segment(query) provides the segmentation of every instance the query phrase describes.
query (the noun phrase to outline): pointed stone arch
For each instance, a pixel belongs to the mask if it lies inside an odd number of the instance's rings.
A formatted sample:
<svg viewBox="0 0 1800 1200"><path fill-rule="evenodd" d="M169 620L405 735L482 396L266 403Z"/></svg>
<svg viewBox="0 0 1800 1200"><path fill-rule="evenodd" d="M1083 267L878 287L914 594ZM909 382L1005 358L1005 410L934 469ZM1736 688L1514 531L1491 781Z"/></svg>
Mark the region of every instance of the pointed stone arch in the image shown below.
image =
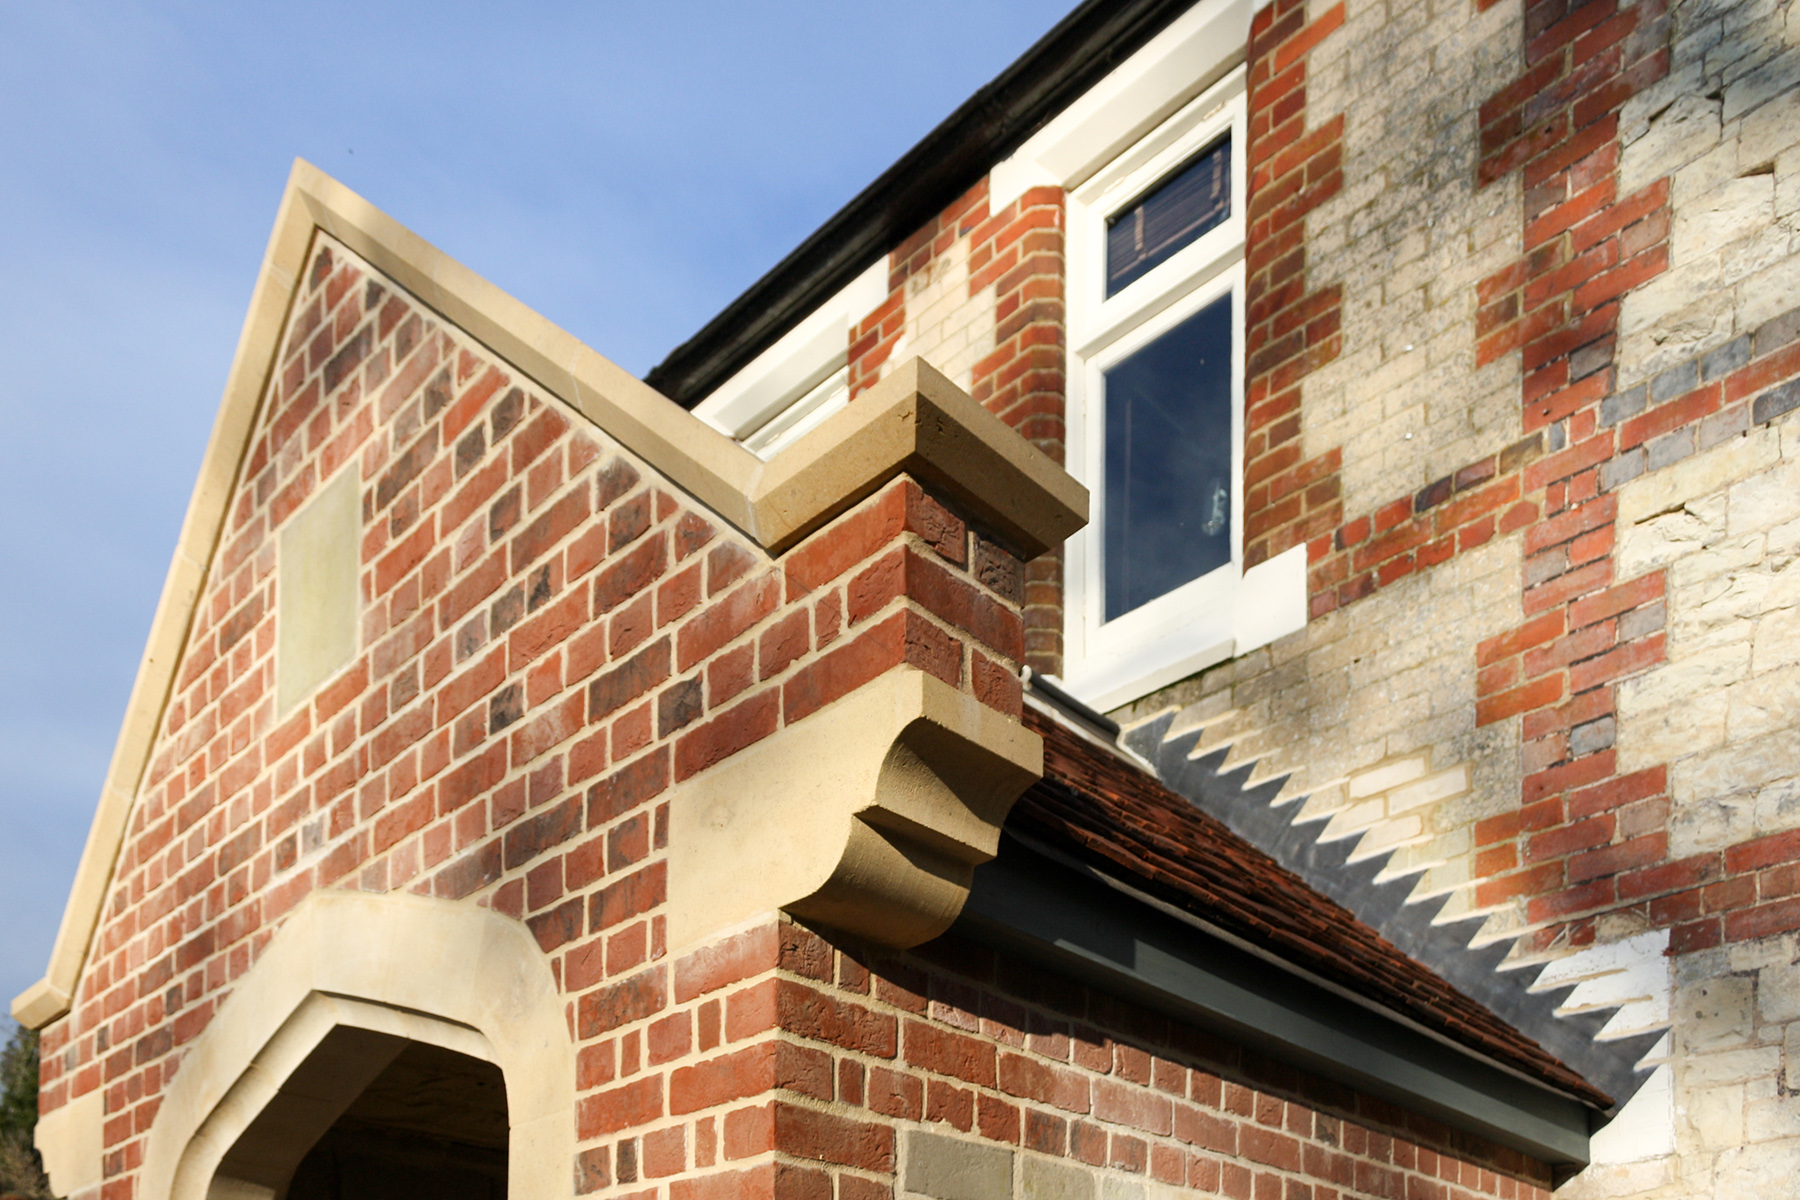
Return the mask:
<svg viewBox="0 0 1800 1200"><path fill-rule="evenodd" d="M518 1199L570 1195L573 1177L575 1061L564 1006L548 961L524 926L487 908L409 895L317 892L292 914L184 1056L147 1142L142 1194L172 1200L277 1195L268 1181L291 1167L386 1064L398 1046L423 1042L494 1064L504 1076L509 1118L508 1195Z"/></svg>

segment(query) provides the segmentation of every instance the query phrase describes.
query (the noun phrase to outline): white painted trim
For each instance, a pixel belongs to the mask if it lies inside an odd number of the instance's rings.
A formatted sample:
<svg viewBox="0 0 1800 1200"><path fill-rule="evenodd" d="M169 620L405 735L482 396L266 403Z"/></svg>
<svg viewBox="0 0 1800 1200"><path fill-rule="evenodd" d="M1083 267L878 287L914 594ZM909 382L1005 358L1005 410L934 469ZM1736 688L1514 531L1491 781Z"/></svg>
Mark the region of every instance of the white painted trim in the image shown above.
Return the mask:
<svg viewBox="0 0 1800 1200"><path fill-rule="evenodd" d="M850 331L889 297L887 260L885 255L844 288L812 312L775 343L718 386L691 411L725 435L749 444L759 431L785 417L792 417L791 409L846 365ZM766 438L759 452L766 459L792 438L776 443Z"/></svg>
<svg viewBox="0 0 1800 1200"><path fill-rule="evenodd" d="M990 211L1012 204L1028 187L1049 184L1071 190L1117 157L1193 97L1199 95L1246 58L1253 4L1250 0L1201 0L1055 117L989 173Z"/></svg>
<svg viewBox="0 0 1800 1200"><path fill-rule="evenodd" d="M1309 599L1307 589L1308 550L1303 543L1293 547L1245 571L1234 594L1233 619L1235 654L1244 654L1304 628L1309 618Z"/></svg>
<svg viewBox="0 0 1800 1200"><path fill-rule="evenodd" d="M849 369L846 362L786 406L754 432L742 438L742 445L766 461L819 425L828 417L846 405L849 399Z"/></svg>
<svg viewBox="0 0 1800 1200"><path fill-rule="evenodd" d="M1238 69L1189 103L1143 141L1071 194L1068 200L1070 341L1074 354L1087 359L1152 319L1243 257L1247 236L1247 172L1244 168L1249 134L1244 71ZM1104 295L1105 231L1107 216L1126 207L1211 144L1228 135L1232 143L1231 210L1227 219L1113 296Z"/></svg>

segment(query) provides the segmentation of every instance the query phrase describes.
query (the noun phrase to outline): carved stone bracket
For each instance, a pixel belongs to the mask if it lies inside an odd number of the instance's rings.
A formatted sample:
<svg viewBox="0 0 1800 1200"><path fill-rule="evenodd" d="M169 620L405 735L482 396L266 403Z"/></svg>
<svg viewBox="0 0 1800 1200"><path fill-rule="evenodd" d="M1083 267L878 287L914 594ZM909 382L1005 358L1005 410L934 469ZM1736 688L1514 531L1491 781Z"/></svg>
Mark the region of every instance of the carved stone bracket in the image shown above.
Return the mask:
<svg viewBox="0 0 1800 1200"><path fill-rule="evenodd" d="M918 669L899 668L683 785L671 799L669 943L684 946L756 915L779 909L897 948L919 944L945 931L961 911L976 866L996 855L1001 824L1016 798L1042 774L1042 740L1013 720Z"/></svg>

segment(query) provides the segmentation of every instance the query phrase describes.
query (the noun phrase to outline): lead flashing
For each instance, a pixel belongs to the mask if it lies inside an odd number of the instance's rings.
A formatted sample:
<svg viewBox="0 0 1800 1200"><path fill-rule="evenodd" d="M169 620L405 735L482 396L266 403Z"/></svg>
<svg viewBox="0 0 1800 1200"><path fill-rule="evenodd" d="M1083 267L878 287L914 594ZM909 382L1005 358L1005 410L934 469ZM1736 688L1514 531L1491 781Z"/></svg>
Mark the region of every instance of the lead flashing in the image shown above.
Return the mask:
<svg viewBox="0 0 1800 1200"><path fill-rule="evenodd" d="M1099 987L1240 1041L1270 1056L1560 1166L1586 1165L1590 1125L1599 1117L1588 1105L1429 1034L1370 1003L1348 1001L1338 990L1148 904L1089 868L1077 868L1009 834L996 859L978 869L958 928L976 939L1054 966Z"/></svg>

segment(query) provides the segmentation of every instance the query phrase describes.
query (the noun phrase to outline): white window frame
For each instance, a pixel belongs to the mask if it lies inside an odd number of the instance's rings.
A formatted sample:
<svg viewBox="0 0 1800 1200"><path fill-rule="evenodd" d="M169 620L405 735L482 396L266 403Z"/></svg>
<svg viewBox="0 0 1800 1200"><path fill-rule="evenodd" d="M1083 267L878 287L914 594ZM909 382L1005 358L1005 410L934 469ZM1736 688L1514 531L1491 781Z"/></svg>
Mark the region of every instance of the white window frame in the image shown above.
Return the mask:
<svg viewBox="0 0 1800 1200"><path fill-rule="evenodd" d="M1090 523L1066 546L1064 682L1090 703L1111 707L1233 654L1235 596L1242 578L1244 341L1247 111L1244 67L1239 66L1068 195L1070 328L1067 420L1070 463L1090 489ZM1112 620L1104 620L1104 372L1203 308L1227 297L1232 308L1230 428L1232 473L1229 562ZM1226 137L1230 142L1230 212L1225 220L1114 294L1105 297L1107 219L1137 201L1208 148Z"/></svg>
<svg viewBox="0 0 1800 1200"><path fill-rule="evenodd" d="M1248 145L1244 108L1245 60L1252 14L1265 0L1199 0L989 171L989 210L1000 211L1037 185L1061 188L1068 195L1068 466L1089 486L1095 507L1089 527L1069 540L1065 578L1064 687L1102 711L1120 706L1215 663L1305 627L1307 613L1305 546L1298 546L1248 570L1242 570L1243 253ZM1231 563L1112 622L1099 622L1102 582L1098 574L1101 520L1096 405L1099 371L1229 288L1235 299ZM887 298L885 258L710 395L694 412L766 458L843 404L848 392L835 387L849 322L861 319ZM1232 217L1108 299L1103 298L1104 216L1136 197L1228 126L1233 139Z"/></svg>

